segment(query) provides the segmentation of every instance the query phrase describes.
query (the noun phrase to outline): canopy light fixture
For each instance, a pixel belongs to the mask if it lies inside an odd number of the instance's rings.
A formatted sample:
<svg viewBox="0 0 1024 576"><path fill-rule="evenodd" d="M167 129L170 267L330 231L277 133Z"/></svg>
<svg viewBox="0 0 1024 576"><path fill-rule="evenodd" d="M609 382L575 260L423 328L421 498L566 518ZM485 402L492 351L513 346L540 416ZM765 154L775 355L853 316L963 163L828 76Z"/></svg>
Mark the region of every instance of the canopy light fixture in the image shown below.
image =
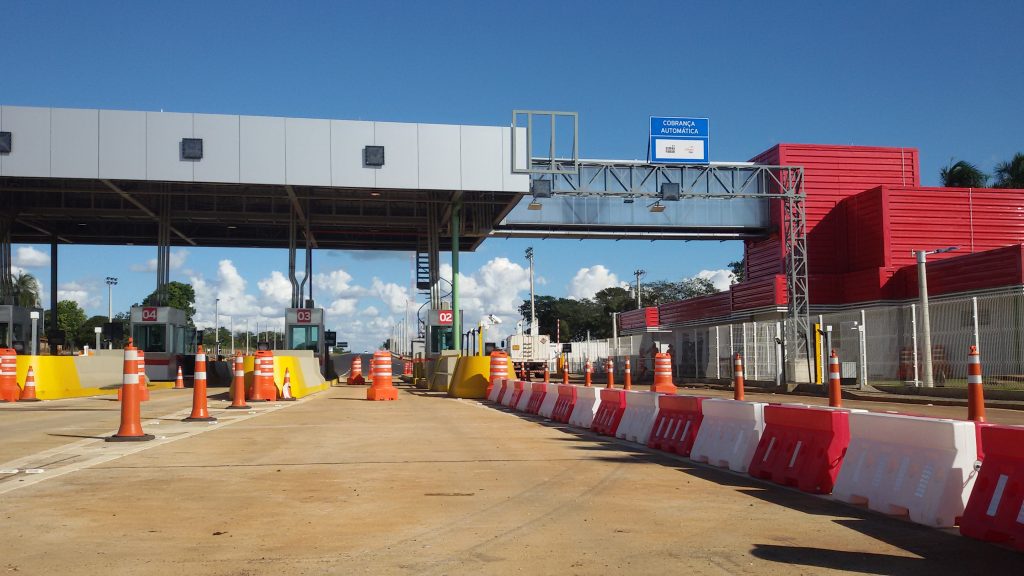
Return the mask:
<svg viewBox="0 0 1024 576"><path fill-rule="evenodd" d="M543 206L540 202L535 199L528 204L528 210L541 210Z"/></svg>
<svg viewBox="0 0 1024 576"><path fill-rule="evenodd" d="M666 206L660 203L659 201L649 207L649 211L652 213L660 213L665 212Z"/></svg>

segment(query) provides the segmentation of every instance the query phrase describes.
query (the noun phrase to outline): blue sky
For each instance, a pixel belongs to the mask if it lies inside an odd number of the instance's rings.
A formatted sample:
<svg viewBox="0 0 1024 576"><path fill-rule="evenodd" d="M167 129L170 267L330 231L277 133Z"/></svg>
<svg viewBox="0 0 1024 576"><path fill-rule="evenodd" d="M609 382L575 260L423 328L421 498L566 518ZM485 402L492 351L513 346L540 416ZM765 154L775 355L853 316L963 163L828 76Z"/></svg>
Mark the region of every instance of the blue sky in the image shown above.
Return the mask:
<svg viewBox="0 0 1024 576"><path fill-rule="evenodd" d="M938 170L952 158L971 160L987 171L1023 148L1024 116L1020 115L1023 2L778 2L292 2L7 2L0 9L6 53L0 61L0 104L107 108L424 122L506 125L513 108L578 110L583 157L642 159L651 114L710 117L713 161L745 160L780 141L917 147L921 153L923 183L938 184ZM632 279L632 270L642 266L650 279L677 279L720 269L743 254L740 243L600 242L490 240L462 260L470 291L470 314L505 310L528 293L523 288L523 248L534 245L541 293L580 296L603 284ZM411 278L409 254L316 253L315 272L334 275L316 295L321 303L334 305L329 324L354 343L372 347L401 313L396 311ZM286 271L285 251L190 249L178 252L172 280L199 279L204 289L232 302L234 318L271 319L276 306L273 271ZM89 313L106 313L106 275L122 278L114 293L114 310L123 310L152 291L156 274L144 271L156 248L64 247L60 254L60 285L65 295L81 300ZM46 246L15 248L16 262L50 286ZM213 321L207 301L200 303L202 320Z"/></svg>

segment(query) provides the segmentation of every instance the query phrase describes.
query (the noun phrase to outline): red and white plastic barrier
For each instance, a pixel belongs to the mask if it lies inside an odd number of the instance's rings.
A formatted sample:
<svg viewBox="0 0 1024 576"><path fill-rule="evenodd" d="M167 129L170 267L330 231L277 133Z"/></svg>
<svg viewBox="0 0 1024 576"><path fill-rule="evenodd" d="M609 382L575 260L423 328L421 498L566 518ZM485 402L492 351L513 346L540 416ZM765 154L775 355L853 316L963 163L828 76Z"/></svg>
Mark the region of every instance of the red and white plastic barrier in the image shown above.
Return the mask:
<svg viewBox="0 0 1024 576"><path fill-rule="evenodd" d="M519 412L525 412L533 393L533 383L526 382L528 383L523 383L523 387L515 403L512 407Z"/></svg>
<svg viewBox="0 0 1024 576"><path fill-rule="evenodd" d="M706 398L702 397L670 395L664 395L659 398L659 411L648 442L648 447L685 456L689 455L703 419L702 404Z"/></svg>
<svg viewBox="0 0 1024 576"><path fill-rule="evenodd" d="M609 436L615 436L619 426L626 407L625 390L617 389L606 389L600 389L600 396L601 400L597 411L592 422L591 429L598 434Z"/></svg>
<svg viewBox="0 0 1024 576"><path fill-rule="evenodd" d="M1024 552L1024 426L984 425L980 427L985 457L960 522L960 532L965 536L1006 545Z"/></svg>
<svg viewBox="0 0 1024 576"><path fill-rule="evenodd" d="M538 415L545 418L552 418L553 412L558 400L559 396L558 392L560 384L549 383L545 384L546 390L544 398L538 410Z"/></svg>
<svg viewBox="0 0 1024 576"><path fill-rule="evenodd" d="M547 392L547 388L550 383L532 383L532 391L525 412L531 414L538 414L542 403L546 397Z"/></svg>
<svg viewBox="0 0 1024 576"><path fill-rule="evenodd" d="M498 378L500 379L495 379L493 385L491 385L487 395L488 401L496 403L499 403L503 392L505 378Z"/></svg>
<svg viewBox="0 0 1024 576"><path fill-rule="evenodd" d="M714 398L703 401L702 405L703 419L689 457L697 462L706 462L717 467L726 467L737 472L745 473L764 429L763 403L721 399Z"/></svg>
<svg viewBox="0 0 1024 576"><path fill-rule="evenodd" d="M574 408L568 421L569 425L590 429L601 401L600 388L593 387L587 388L577 388L577 396Z"/></svg>
<svg viewBox="0 0 1024 576"><path fill-rule="evenodd" d="M522 392L525 382L516 380L514 380L509 382L501 403L507 407L514 408L516 403Z"/></svg>
<svg viewBox="0 0 1024 576"><path fill-rule="evenodd" d="M764 408L765 428L747 471L753 477L764 479L783 485L792 486L806 492L821 494L831 493L850 442L849 410L796 405L778 405L770 404Z"/></svg>
<svg viewBox="0 0 1024 576"><path fill-rule="evenodd" d="M832 495L840 501L856 504L866 504L868 508L882 513L907 516L916 523L940 527L952 527L963 513L976 478L977 446L975 424L971 422L878 413L850 413L849 418L851 440L843 465L836 480Z"/></svg>
<svg viewBox="0 0 1024 576"><path fill-rule="evenodd" d="M508 406L512 395L514 392L514 387L515 379L502 379L501 388L498 398L498 403L505 406Z"/></svg>
<svg viewBox="0 0 1024 576"><path fill-rule="evenodd" d="M570 385L559 385L558 390L558 396L552 414L551 419L558 422L568 423L571 414L576 402L577 394L577 387Z"/></svg>
<svg viewBox="0 0 1024 576"><path fill-rule="evenodd" d="M626 407L616 432L616 437L622 439L646 445L658 413L658 399L660 394L651 392L630 390L625 392Z"/></svg>

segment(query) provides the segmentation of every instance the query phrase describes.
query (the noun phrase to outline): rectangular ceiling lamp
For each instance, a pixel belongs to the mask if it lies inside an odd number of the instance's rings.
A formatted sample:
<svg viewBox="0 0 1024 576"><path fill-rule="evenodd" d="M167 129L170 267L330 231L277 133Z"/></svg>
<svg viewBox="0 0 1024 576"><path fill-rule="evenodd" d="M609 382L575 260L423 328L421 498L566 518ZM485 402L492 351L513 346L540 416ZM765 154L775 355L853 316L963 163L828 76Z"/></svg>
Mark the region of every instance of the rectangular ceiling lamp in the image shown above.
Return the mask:
<svg viewBox="0 0 1024 576"><path fill-rule="evenodd" d="M665 205L658 203L656 203L649 208L650 212L655 213L661 213L665 211L666 207Z"/></svg>

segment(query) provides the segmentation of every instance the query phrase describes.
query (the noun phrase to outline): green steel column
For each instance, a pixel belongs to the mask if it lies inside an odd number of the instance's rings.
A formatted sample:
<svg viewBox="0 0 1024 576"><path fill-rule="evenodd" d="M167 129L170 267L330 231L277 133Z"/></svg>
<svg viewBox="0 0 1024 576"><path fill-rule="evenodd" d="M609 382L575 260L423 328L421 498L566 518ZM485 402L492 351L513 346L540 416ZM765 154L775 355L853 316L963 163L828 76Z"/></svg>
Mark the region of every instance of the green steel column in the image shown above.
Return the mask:
<svg viewBox="0 0 1024 576"><path fill-rule="evenodd" d="M452 296L453 318L453 328L454 350L461 353L462 346L462 338L460 304L459 283L458 279L459 271L459 241L461 206L461 201L457 201L453 207L451 219L452 237L452 246L451 250L452 258Z"/></svg>

